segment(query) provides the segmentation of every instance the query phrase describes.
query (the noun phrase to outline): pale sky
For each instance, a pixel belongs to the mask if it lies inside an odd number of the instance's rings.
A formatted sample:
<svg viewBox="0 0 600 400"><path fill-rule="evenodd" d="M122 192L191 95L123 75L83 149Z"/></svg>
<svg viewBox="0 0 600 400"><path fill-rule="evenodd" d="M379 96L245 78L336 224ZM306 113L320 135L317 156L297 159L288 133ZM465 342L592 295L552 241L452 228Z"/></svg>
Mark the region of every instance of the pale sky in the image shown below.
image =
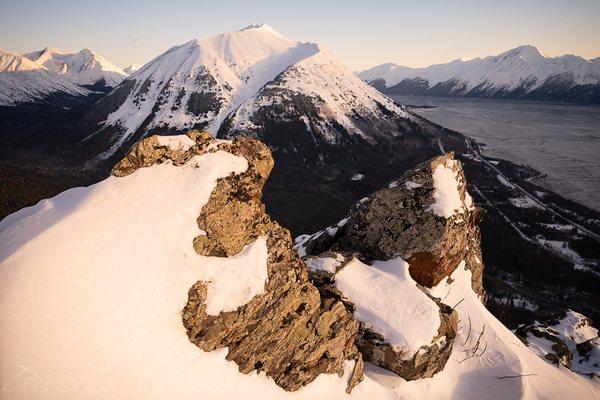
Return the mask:
<svg viewBox="0 0 600 400"><path fill-rule="evenodd" d="M362 69L389 62L415 67L447 62L462 57L468 58L496 54L524 44L534 45L549 56L576 54L588 59L600 56L600 0L543 1L539 0L498 1L400 1L384 0L342 1L313 0L245 1L223 0L120 1L108 0L0 0L0 48L21 53L40 49L47 46L73 51L88 47L121 67L132 63L143 64L169 48L193 39L242 28L254 22L265 23L291 39L321 43L330 48L352 69Z"/></svg>

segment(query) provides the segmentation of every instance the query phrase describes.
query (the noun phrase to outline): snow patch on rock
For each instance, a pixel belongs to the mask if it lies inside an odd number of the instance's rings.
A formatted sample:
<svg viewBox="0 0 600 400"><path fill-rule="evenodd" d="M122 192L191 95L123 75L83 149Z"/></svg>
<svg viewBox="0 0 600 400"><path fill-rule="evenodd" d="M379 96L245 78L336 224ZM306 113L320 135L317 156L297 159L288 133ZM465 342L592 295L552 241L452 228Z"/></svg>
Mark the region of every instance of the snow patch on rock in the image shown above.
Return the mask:
<svg viewBox="0 0 600 400"><path fill-rule="evenodd" d="M158 142L160 146L164 146L169 148L173 150L178 150L185 151L189 150L192 146L197 145L195 141L186 135L177 135L173 136L156 136Z"/></svg>
<svg viewBox="0 0 600 400"><path fill-rule="evenodd" d="M421 346L429 345L437 334L440 323L439 308L424 292L417 288L416 283L410 276L408 263L399 258L387 261L375 261L372 266L367 265L356 259L349 262L335 277L335 286L356 306L355 315L358 320L364 323L375 332L383 335L388 343L400 350L406 351L404 359L410 359L418 351Z"/></svg>
<svg viewBox="0 0 600 400"><path fill-rule="evenodd" d="M428 209L437 215L445 218L449 218L462 208L463 204L459 191L459 183L457 179L457 173L452 167L456 161L454 160L448 160L445 164L440 164L434 169L433 174L434 186L435 190L434 195L435 202Z"/></svg>

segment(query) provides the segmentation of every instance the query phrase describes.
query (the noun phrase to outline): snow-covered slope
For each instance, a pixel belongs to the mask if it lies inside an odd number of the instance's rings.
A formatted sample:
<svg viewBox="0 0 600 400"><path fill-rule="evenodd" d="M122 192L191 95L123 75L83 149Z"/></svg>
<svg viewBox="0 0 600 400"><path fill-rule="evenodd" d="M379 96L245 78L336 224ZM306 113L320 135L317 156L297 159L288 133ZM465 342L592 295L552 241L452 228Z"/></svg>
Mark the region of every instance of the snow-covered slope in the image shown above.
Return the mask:
<svg viewBox="0 0 600 400"><path fill-rule="evenodd" d="M24 56L44 66L51 71L63 76L74 84L85 86L92 86L98 84L110 87L117 86L128 74L101 56L88 49L84 49L76 53L62 51L49 47L47 47L42 50L25 54Z"/></svg>
<svg viewBox="0 0 600 400"><path fill-rule="evenodd" d="M409 114L404 109L361 81L326 48L320 45L314 45L315 52L291 66L262 88L256 95L249 98L236 110L231 114L229 123L226 128L229 135L245 132L261 132L271 120L279 118L288 122L301 121L310 134L329 143L340 143L345 137L358 135L367 141L375 142L378 136L392 137L397 134L396 117L409 118Z"/></svg>
<svg viewBox="0 0 600 400"><path fill-rule="evenodd" d="M600 58L589 60L573 55L566 55L558 57L548 57L532 46L526 45L508 51L496 56L466 60L459 59L445 64L434 65L424 68L411 68L391 63L380 65L357 74L361 79L376 84L386 92L400 94L429 94L459 96L511 97L523 97L527 98L546 97L550 100L568 100L575 90L582 101L586 100L585 91L600 85ZM562 91L556 93L557 88Z"/></svg>
<svg viewBox="0 0 600 400"><path fill-rule="evenodd" d="M87 95L89 91L74 84L37 63L17 54L2 50L0 50L0 106L14 106L20 103L41 102L62 104L62 101L58 98L64 95L69 96L80 96Z"/></svg>
<svg viewBox="0 0 600 400"><path fill-rule="evenodd" d="M300 122L311 132L330 141L343 134L370 136L371 125L363 122L406 115L401 108L357 78L321 45L290 40L266 25L254 24L247 28L202 39L196 39L170 49L148 63L124 81L112 94L111 98L89 112L101 109L93 118L99 122L92 137L103 138L107 131L112 133L103 156L110 156L127 144L151 132L159 133L177 129L203 128L215 134L221 129L224 135L239 128L251 125L256 127L255 114L271 106L277 108L284 104L288 117ZM292 96L301 96L306 101L304 105L285 103ZM112 104L115 97L119 98L119 105L107 114L103 104ZM313 117L306 114L311 110L315 111Z"/></svg>
<svg viewBox="0 0 600 400"><path fill-rule="evenodd" d="M180 167L167 163L141 168L124 177L112 177L89 187L72 189L11 215L0 222L0 386L3 398L46 399L112 399L135 398L221 399L240 398L282 399L348 398L367 399L593 399L600 394L597 382L544 362L487 311L471 287L471 274L460 265L453 274L431 290L431 294L456 307L461 319L452 354L443 371L431 378L408 381L368 364L364 380L348 395L345 391L352 366L349 361L345 375L324 374L296 392L286 392L262 373L241 374L239 366L225 358L228 349L205 352L191 343L182 324L181 311L187 301L189 288L199 280L211 282L208 300L216 307L215 312L237 306L248 300L239 294L247 291L250 296L260 292L267 256L265 241L259 238L231 257L203 257L194 252L193 239L200 234L196 219L217 184L217 179L245 172L249 165L246 159L221 150L194 156ZM415 284L405 271L396 271L392 262L380 273L386 275L386 291L402 297L407 286ZM369 278L381 283L382 275L365 274L365 286L355 295L373 299L381 285L369 286ZM189 139L179 137L167 143L185 148ZM414 296L414 286L409 293L412 302L431 301L425 296ZM242 275L230 273L242 267L247 273ZM394 318L394 309L385 308L392 313L384 318Z"/></svg>
<svg viewBox="0 0 600 400"><path fill-rule="evenodd" d="M131 64L123 68L123 72L128 75L130 75L132 74L141 68L143 66L140 64Z"/></svg>

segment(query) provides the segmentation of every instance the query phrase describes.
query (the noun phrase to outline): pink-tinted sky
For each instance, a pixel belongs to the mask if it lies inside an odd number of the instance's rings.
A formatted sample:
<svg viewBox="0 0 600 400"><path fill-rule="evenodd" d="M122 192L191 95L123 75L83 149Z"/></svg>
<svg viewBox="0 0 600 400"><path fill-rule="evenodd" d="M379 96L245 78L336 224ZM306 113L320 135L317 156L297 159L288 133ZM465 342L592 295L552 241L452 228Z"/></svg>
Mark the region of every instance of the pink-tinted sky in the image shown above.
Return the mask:
<svg viewBox="0 0 600 400"><path fill-rule="evenodd" d="M120 66L135 63L144 63L170 47L195 38L238 29L255 22L267 23L284 35L296 40L316 42L326 45L353 69L361 69L388 61L410 66L424 66L464 57L492 55L525 44L532 44L550 56L572 53L589 59L600 56L600 0L546 1L534 0L420 1L364 0L241 1L225 0L196 1L186 0L159 1L13 0L0 0L0 48L20 52L32 51L48 46L71 50L90 48Z"/></svg>

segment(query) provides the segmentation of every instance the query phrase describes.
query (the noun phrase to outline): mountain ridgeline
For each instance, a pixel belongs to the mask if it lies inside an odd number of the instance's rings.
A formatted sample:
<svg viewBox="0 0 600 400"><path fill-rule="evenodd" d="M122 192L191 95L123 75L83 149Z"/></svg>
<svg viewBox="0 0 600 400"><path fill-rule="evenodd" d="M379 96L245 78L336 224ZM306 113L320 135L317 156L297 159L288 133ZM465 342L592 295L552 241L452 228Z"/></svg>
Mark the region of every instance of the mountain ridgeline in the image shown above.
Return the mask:
<svg viewBox="0 0 600 400"><path fill-rule="evenodd" d="M67 141L84 143L88 158L100 162L123 154L136 142L151 132L164 134L184 129L204 129L222 137L231 137L243 131L302 157L332 158L331 149L340 144L354 145L361 143L372 145L394 138L414 125L413 117L403 108L356 78L329 50L318 44L292 41L265 25L254 25L239 31L226 33L203 39L196 39L170 49L145 65L77 118L70 122L72 134ZM296 147L299 142L310 144L311 151L305 152Z"/></svg>
<svg viewBox="0 0 600 400"><path fill-rule="evenodd" d="M548 57L532 46L526 45L505 52L499 55L467 60L459 59L448 63L435 65L423 68L411 68L392 63L384 64L359 72L359 77L386 94L395 95L427 95L445 97L465 97L519 99L592 104L600 104L600 58L589 60L573 55L566 55L558 57Z"/></svg>
<svg viewBox="0 0 600 400"><path fill-rule="evenodd" d="M68 112L90 103L119 84L128 74L101 56L88 49L84 49L78 52L66 52L49 47L22 55L0 49L0 142L12 142L22 136L16 132L28 132L41 123L54 125L54 121L67 117Z"/></svg>

